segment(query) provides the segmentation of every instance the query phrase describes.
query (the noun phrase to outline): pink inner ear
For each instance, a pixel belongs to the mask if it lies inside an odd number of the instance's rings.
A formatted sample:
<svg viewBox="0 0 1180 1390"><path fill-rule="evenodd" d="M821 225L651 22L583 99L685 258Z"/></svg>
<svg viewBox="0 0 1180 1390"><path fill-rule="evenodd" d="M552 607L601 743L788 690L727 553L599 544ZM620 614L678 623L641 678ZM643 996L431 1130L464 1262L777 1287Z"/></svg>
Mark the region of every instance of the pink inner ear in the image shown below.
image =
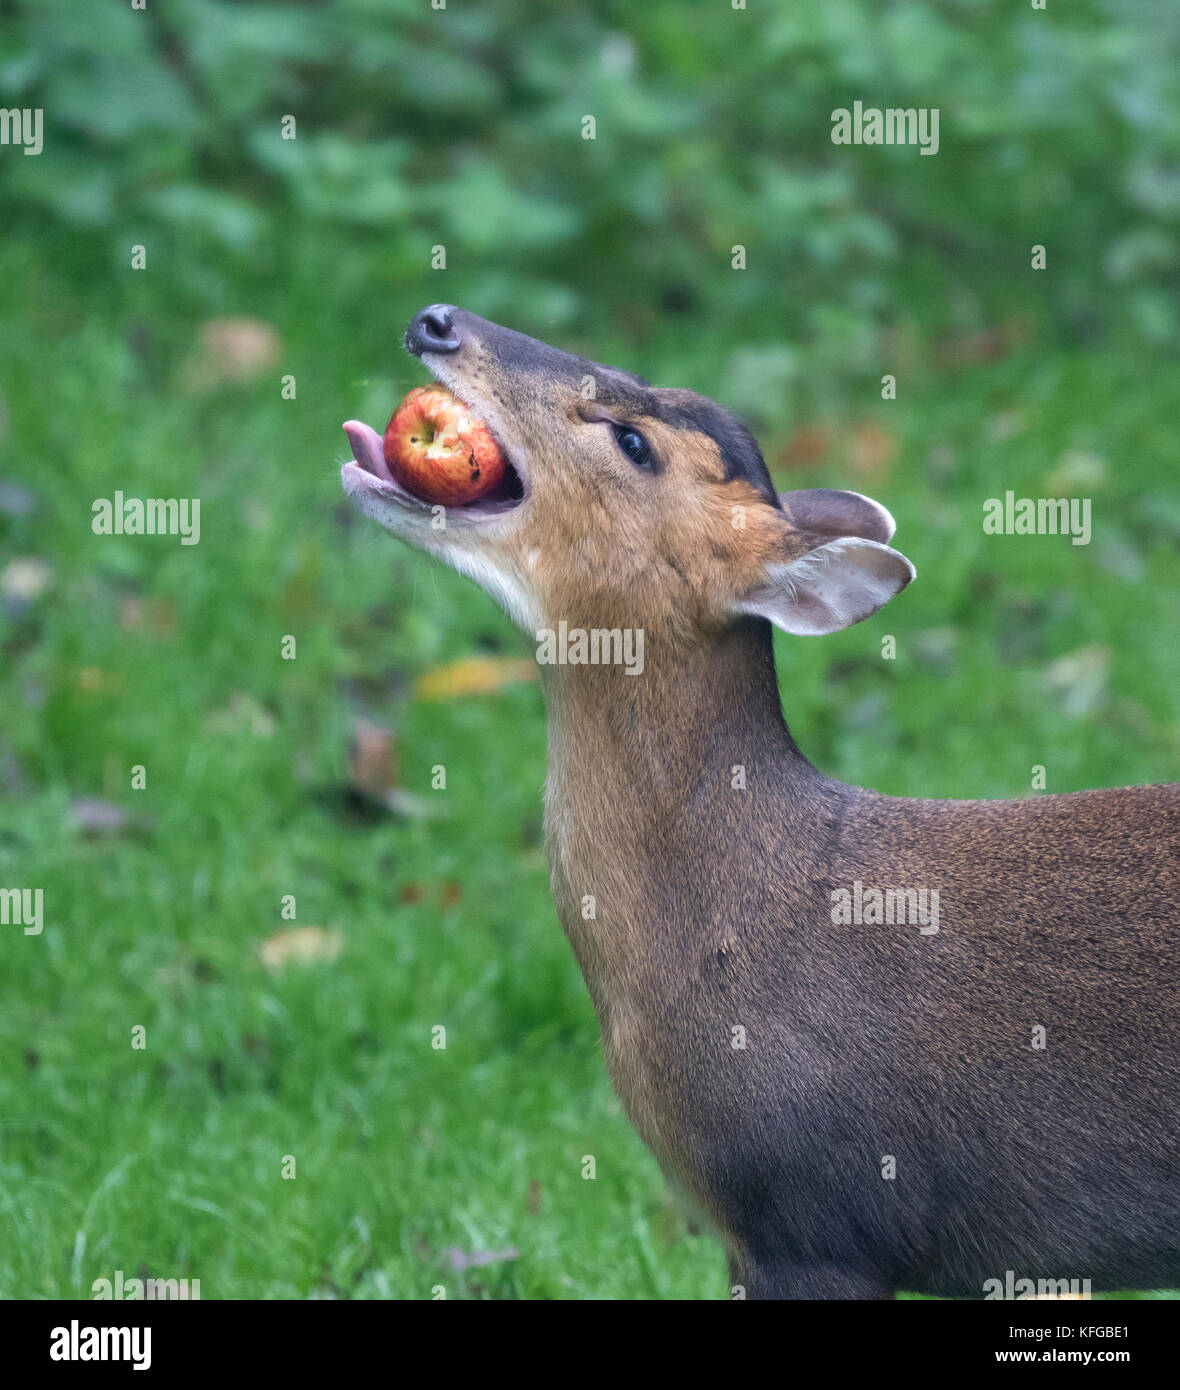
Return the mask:
<svg viewBox="0 0 1180 1390"><path fill-rule="evenodd" d="M895 523L887 509L872 499L851 491L818 488L781 493L779 499L788 519L795 528L831 537L852 536L887 544L895 531Z"/></svg>
<svg viewBox="0 0 1180 1390"><path fill-rule="evenodd" d="M737 601L736 611L765 617L790 634L805 636L820 635L837 631L872 615L915 577L914 567L907 558L881 543L858 537L844 537L828 541L789 563L770 565L766 583Z"/></svg>

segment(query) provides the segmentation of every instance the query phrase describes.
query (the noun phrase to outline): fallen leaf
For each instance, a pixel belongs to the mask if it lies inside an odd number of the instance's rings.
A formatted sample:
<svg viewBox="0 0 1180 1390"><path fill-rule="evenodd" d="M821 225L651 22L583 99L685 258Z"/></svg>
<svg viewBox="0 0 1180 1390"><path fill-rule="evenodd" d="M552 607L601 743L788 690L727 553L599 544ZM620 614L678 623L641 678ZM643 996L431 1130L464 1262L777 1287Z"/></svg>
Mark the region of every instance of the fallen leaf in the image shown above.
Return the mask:
<svg viewBox="0 0 1180 1390"><path fill-rule="evenodd" d="M281 968L292 961L302 963L328 961L333 961L339 956L342 945L342 938L339 931L315 926L306 926L281 931L267 938L259 947L259 955L264 964L271 968Z"/></svg>
<svg viewBox="0 0 1180 1390"><path fill-rule="evenodd" d="M271 325L261 320L235 317L208 320L202 327L198 345L188 364L187 378L190 391L206 391L224 383L237 384L247 383L272 370L279 360L281 349L279 335Z"/></svg>
<svg viewBox="0 0 1180 1390"><path fill-rule="evenodd" d="M1013 348L1027 341L1030 335L1030 325L1022 319L1009 318L999 325L980 330L950 335L939 340L934 347L933 357L936 367L951 368L984 364L1004 359Z"/></svg>
<svg viewBox="0 0 1180 1390"><path fill-rule="evenodd" d="M426 799L400 788L392 788L385 797L385 805L395 814L414 820L435 818L445 814L445 804L443 798Z"/></svg>
<svg viewBox="0 0 1180 1390"><path fill-rule="evenodd" d="M1050 691L1062 697L1063 711L1067 716L1078 717L1091 713L1105 702L1109 664L1109 648L1104 645L1093 644L1076 650L1057 659L1044 670L1043 677L1046 685Z"/></svg>
<svg viewBox="0 0 1180 1390"><path fill-rule="evenodd" d="M899 452L898 441L894 435L875 422L865 421L855 426L851 444L850 463L853 470L863 476L874 476L885 472L893 463Z"/></svg>
<svg viewBox="0 0 1180 1390"><path fill-rule="evenodd" d="M392 731L368 720L359 718L354 721L349 751L349 784L355 791L384 804L396 782L396 750Z"/></svg>
<svg viewBox="0 0 1180 1390"><path fill-rule="evenodd" d="M818 423L802 426L795 430L774 456L775 466L786 469L806 467L817 463L825 457L832 445L832 431L829 425Z"/></svg>
<svg viewBox="0 0 1180 1390"><path fill-rule="evenodd" d="M70 804L70 819L74 828L87 835L113 834L122 831L129 824L129 815L123 807L100 798L77 798Z"/></svg>
<svg viewBox="0 0 1180 1390"><path fill-rule="evenodd" d="M77 679L79 688L90 693L98 693L113 694L119 692L123 685L122 677L117 674L112 675L97 667L91 666L80 669Z"/></svg>
<svg viewBox="0 0 1180 1390"><path fill-rule="evenodd" d="M207 730L217 733L249 733L256 737L272 737L278 724L275 716L263 706L250 693L237 691L231 693L227 704L223 709L209 714L204 721Z"/></svg>
<svg viewBox="0 0 1180 1390"><path fill-rule="evenodd" d="M1107 482L1107 465L1099 455L1071 450L1063 454L1052 472L1045 481L1045 497L1083 497L1093 490L1102 487Z"/></svg>
<svg viewBox="0 0 1180 1390"><path fill-rule="evenodd" d="M425 673L415 682L414 692L420 699L453 699L496 692L507 684L537 681L538 673L535 661L529 658L514 658L483 656L462 659Z"/></svg>
<svg viewBox="0 0 1180 1390"><path fill-rule="evenodd" d="M129 631L144 629L160 634L170 634L175 631L176 623L175 607L169 600L148 600L140 596L133 595L123 598L120 604L120 622L123 629Z"/></svg>
<svg viewBox="0 0 1180 1390"><path fill-rule="evenodd" d="M467 1269L483 1267L495 1263L513 1260L519 1257L519 1253L514 1247L496 1251L484 1251L464 1252L460 1247L452 1246L445 1253L444 1257L452 1270L456 1272L461 1272Z"/></svg>

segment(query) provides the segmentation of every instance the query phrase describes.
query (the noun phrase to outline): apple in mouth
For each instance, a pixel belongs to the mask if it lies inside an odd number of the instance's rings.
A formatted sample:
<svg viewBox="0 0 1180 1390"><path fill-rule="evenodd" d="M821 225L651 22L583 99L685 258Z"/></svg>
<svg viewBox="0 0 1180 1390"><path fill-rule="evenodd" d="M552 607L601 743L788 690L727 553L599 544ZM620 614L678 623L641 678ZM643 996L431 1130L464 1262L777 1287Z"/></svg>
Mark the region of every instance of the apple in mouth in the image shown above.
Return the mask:
<svg viewBox="0 0 1180 1390"><path fill-rule="evenodd" d="M418 498L434 504L464 505L490 494L505 477L505 456L484 423L444 386L434 383L411 390L389 420L383 442L383 455L396 481Z"/></svg>
<svg viewBox="0 0 1180 1390"><path fill-rule="evenodd" d="M489 519L515 507L525 494L519 475L486 424L444 385L434 383L412 389L391 416L383 439L361 422L349 421L344 425L356 462L363 471L387 485L394 501L445 506L470 519Z"/></svg>

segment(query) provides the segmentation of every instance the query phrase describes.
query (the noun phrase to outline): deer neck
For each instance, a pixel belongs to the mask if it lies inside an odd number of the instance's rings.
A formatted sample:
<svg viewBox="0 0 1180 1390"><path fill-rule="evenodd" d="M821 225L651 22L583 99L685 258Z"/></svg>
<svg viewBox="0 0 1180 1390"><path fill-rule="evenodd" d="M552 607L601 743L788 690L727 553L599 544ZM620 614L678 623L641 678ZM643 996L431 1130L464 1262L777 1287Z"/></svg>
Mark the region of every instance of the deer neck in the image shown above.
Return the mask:
<svg viewBox="0 0 1180 1390"><path fill-rule="evenodd" d="M710 921L743 895L737 876L777 853L783 837L802 841L809 833L829 783L798 751L783 719L768 623L748 618L703 645L664 654L650 641L642 674L631 676L620 666L543 666L548 708L548 774L546 790L546 830L555 902L597 1004L607 976L635 975L641 964L668 953L653 949L695 930L708 931Z"/></svg>

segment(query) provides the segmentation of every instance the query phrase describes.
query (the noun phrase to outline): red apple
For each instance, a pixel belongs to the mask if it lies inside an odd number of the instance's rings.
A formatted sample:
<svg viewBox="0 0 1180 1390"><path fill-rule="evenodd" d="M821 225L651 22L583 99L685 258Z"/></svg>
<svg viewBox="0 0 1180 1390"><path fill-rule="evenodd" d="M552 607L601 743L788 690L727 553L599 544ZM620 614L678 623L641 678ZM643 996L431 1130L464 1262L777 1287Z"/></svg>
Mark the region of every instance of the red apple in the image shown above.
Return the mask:
<svg viewBox="0 0 1180 1390"><path fill-rule="evenodd" d="M465 405L439 383L413 389L391 417L384 436L384 456L397 482L424 501L459 506L484 496L503 479L506 463L499 447L483 422L474 417Z"/></svg>

